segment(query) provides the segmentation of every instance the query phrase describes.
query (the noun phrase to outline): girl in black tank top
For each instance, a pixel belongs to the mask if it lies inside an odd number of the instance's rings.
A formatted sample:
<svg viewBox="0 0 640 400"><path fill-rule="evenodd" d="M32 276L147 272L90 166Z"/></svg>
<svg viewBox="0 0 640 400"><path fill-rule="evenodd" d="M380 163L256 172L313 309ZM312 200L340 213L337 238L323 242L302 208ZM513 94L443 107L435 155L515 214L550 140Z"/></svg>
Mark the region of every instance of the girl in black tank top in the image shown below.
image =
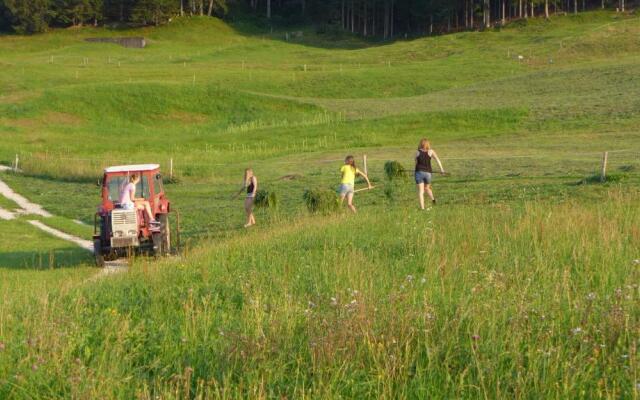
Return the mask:
<svg viewBox="0 0 640 400"><path fill-rule="evenodd" d="M243 181L243 185L239 192L235 195L236 199L246 188L246 196L244 206L247 217L247 223L243 226L247 228L256 224L255 217L253 213L253 208L258 185L257 177L254 174L252 168L246 168Z"/></svg>
<svg viewBox="0 0 640 400"><path fill-rule="evenodd" d="M420 142L416 156L415 177L418 193L420 208L424 211L424 194L426 192L434 205L436 202L432 188L432 158L435 159L440 169L441 173L445 173L440 160L435 151L431 149L429 141L423 138Z"/></svg>
<svg viewBox="0 0 640 400"><path fill-rule="evenodd" d="M431 157L428 150L426 151L419 149L416 159L416 164L415 171L419 171L432 173Z"/></svg>

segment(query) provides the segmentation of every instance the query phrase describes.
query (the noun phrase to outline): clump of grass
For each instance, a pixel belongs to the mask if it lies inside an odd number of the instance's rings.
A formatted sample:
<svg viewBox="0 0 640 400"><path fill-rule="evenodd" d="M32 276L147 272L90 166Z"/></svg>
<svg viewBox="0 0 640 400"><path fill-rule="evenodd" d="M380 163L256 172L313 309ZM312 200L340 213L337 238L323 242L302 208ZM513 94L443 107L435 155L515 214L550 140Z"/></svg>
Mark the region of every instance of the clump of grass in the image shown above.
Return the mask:
<svg viewBox="0 0 640 400"><path fill-rule="evenodd" d="M177 184L181 183L182 180L181 177L176 174L172 175L174 176L164 176L163 174L163 183L166 184Z"/></svg>
<svg viewBox="0 0 640 400"><path fill-rule="evenodd" d="M339 206L338 198L335 192L329 189L309 189L304 192L303 198L307 208L312 213L321 213L326 214L334 212L338 210Z"/></svg>
<svg viewBox="0 0 640 400"><path fill-rule="evenodd" d="M635 170L635 166L633 165L623 165L619 167L618 166L618 171L619 170L626 173L632 172Z"/></svg>
<svg viewBox="0 0 640 400"><path fill-rule="evenodd" d="M258 190L256 194L255 203L256 208L266 208L277 209L278 205L278 197L275 192L271 191L262 190Z"/></svg>
<svg viewBox="0 0 640 400"><path fill-rule="evenodd" d="M387 161L384 165L384 170L386 178L390 181L400 178L405 178L407 171L402 164L396 161Z"/></svg>
<svg viewBox="0 0 640 400"><path fill-rule="evenodd" d="M595 174L585 178L581 180L576 184L581 185L598 184L607 183L613 183L622 181L626 176L623 174L610 174L606 176L604 180L602 178L600 174Z"/></svg>

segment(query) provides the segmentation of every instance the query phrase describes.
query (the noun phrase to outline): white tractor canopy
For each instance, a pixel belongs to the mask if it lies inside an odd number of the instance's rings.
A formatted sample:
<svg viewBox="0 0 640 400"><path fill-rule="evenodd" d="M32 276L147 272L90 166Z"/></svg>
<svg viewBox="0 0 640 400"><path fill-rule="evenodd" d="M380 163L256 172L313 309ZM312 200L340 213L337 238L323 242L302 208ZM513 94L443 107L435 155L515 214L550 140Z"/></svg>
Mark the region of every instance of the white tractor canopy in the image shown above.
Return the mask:
<svg viewBox="0 0 640 400"><path fill-rule="evenodd" d="M141 164L137 165L127 165L115 166L109 167L104 170L105 173L112 173L135 172L139 172L155 170L160 168L159 164Z"/></svg>

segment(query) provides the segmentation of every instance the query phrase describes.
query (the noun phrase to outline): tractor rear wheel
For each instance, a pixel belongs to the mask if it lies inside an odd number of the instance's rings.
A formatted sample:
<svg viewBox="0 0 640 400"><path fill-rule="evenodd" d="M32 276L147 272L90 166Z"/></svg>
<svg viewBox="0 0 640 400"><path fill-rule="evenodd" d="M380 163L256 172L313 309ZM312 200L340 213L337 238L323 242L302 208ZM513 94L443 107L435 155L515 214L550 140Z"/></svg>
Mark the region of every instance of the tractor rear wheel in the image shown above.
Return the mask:
<svg viewBox="0 0 640 400"><path fill-rule="evenodd" d="M160 232L152 234L154 255L159 256L167 256L170 252L170 226L168 216L165 214L158 216L158 220L160 223Z"/></svg>
<svg viewBox="0 0 640 400"><path fill-rule="evenodd" d="M99 239L94 239L93 245L94 247L94 254L96 265L97 267L102 268L105 266L105 258L102 251L102 247L101 240Z"/></svg>
<svg viewBox="0 0 640 400"><path fill-rule="evenodd" d="M159 216L159 222L161 223L162 247L162 251L163 255L168 255L171 250L171 235L170 224L168 214L163 214Z"/></svg>

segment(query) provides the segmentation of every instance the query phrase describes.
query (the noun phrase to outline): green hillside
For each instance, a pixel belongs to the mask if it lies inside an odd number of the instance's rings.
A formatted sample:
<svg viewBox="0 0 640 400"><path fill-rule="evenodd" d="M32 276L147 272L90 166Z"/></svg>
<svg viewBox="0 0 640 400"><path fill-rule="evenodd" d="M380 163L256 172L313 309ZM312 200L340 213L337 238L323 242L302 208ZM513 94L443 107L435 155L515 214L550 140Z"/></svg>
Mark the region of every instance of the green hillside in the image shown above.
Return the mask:
<svg viewBox="0 0 640 400"><path fill-rule="evenodd" d="M90 253L37 231L23 214L0 225L0 398L636 398L640 395L637 342L640 331L640 242L638 198L640 188L640 20L636 15L599 12L514 23L502 29L392 42L367 41L354 36L305 30L302 37L285 42L285 32L229 24L210 18L179 18L164 27L129 30L86 28L59 30L36 36L0 35L0 164L10 165L18 155L21 173L0 172L0 180L57 216L46 223L73 235L89 237L99 194L97 182L106 165L159 162L166 174L173 159L175 177L165 188L181 219L183 254L163 260L136 258L125 274L107 275L92 267ZM375 190L356 194L357 214L310 215L302 199L305 189L336 189L340 164L347 154L354 154L360 167L365 154ZM429 137L451 176L436 176L438 206L419 212L412 177L389 182L382 171L385 161L396 160L410 170L418 139ZM256 171L261 187L278 194L279 208L257 210L258 226L244 230L242 203L230 199L248 165ZM128 49L112 44L85 42L90 37L143 35L149 40L145 49ZM608 152L608 181L599 182L602 153ZM0 209L12 210L17 206L0 195Z"/></svg>

